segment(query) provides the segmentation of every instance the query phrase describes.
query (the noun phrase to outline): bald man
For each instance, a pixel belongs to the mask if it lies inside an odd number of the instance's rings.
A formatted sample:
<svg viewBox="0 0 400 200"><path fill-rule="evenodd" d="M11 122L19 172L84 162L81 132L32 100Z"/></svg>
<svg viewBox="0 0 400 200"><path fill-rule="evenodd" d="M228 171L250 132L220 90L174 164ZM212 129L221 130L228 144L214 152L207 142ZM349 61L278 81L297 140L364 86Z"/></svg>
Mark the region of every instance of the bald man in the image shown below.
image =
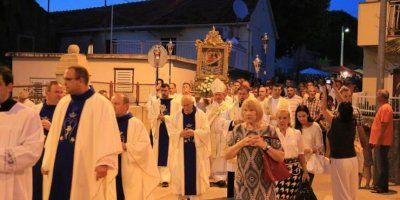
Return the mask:
<svg viewBox="0 0 400 200"><path fill-rule="evenodd" d="M181 102L183 109L175 114L172 120L174 131L171 132L171 145L175 152L174 162L172 163L171 170L171 186L174 192L180 199L181 197L193 199L199 198L209 189L209 171L208 160L210 156L211 147L210 140L210 130L207 118L204 112L195 107L192 97L188 95L183 95Z"/></svg>
<svg viewBox="0 0 400 200"><path fill-rule="evenodd" d="M142 122L133 116L129 111L129 99L126 95L116 93L111 99L115 111L120 132L121 144L123 148L123 152L118 157L119 165L118 169L119 171L116 178L117 186L117 200L132 199L152 199L152 193L159 183L159 174L148 134Z"/></svg>

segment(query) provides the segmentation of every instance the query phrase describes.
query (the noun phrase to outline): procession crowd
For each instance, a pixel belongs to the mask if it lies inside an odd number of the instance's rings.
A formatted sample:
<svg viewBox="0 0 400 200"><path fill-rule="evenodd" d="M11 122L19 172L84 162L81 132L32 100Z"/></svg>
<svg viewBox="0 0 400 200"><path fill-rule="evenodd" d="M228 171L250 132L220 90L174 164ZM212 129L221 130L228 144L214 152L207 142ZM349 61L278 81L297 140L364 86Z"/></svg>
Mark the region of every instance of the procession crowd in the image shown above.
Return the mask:
<svg viewBox="0 0 400 200"><path fill-rule="evenodd" d="M48 84L44 101L36 105L22 92L16 102L11 96L13 77L9 68L0 67L0 200L53 199L61 200L106 199L152 199L156 187L170 187L177 199L201 199L210 187L227 187L227 198L250 200L296 199L307 193L307 199L316 198L309 194L316 173L331 173L333 200L353 200L357 198L357 191L362 188L378 193L388 192L388 152L393 141L393 110L388 102L389 94L386 90L379 90L376 97L380 106L369 131L365 125L361 111L352 101L355 84L337 79L331 80L313 80L297 83L287 79L283 84L270 81L260 85L252 85L245 79L234 80L228 83L216 79L210 84L211 96L200 96L192 90L193 86L189 83L183 83L181 93L177 93L177 85L173 83L167 84L161 78L156 81L155 91L149 95L146 105L148 129L142 121L131 114L129 95L116 92L111 98L103 91L96 92L90 84L88 71L83 66L71 66L64 73L64 84L53 81ZM376 168L376 173L372 174L372 165ZM360 184L365 178L365 185Z"/></svg>

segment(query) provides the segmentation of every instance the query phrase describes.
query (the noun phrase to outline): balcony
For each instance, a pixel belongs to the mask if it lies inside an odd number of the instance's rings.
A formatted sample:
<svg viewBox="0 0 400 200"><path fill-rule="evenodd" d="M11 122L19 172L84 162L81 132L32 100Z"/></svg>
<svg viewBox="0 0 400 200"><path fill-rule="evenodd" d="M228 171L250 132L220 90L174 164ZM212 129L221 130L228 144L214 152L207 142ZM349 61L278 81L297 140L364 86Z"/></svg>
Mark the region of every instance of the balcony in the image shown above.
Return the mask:
<svg viewBox="0 0 400 200"><path fill-rule="evenodd" d="M170 41L144 40L118 40L113 42L113 54L147 54L150 49L153 45L160 44L166 45ZM249 64L248 57L248 52L247 48L248 44L247 42L241 42L238 44L233 45L229 60L229 67L232 67L244 70L247 70L248 62ZM195 41L173 41L175 45L173 54L182 57L197 60L197 51L195 45Z"/></svg>
<svg viewBox="0 0 400 200"><path fill-rule="evenodd" d="M388 18L388 32L387 32L389 37L399 37L400 35L400 0L391 0L393 1L389 1Z"/></svg>

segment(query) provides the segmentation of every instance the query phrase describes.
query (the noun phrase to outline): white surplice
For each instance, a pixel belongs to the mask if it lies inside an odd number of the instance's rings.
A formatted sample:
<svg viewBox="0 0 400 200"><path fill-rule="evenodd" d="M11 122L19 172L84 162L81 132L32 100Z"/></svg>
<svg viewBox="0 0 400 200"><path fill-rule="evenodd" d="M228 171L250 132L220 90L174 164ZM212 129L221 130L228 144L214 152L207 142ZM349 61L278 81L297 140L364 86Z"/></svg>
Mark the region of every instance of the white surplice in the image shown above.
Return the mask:
<svg viewBox="0 0 400 200"><path fill-rule="evenodd" d="M209 188L209 161L211 148L210 139L210 130L206 114L200 110L198 108L195 115L195 120L194 141L196 149L196 191L197 195L201 195L205 193ZM173 127L172 125L173 130L170 134L170 146L174 151L173 161L171 164L171 187L174 193L178 195L184 195L185 193L184 159L184 138L179 136L183 129L183 115L181 111L175 114L172 120Z"/></svg>
<svg viewBox="0 0 400 200"><path fill-rule="evenodd" d="M71 187L70 200L94 199L98 200L109 199L116 199L116 193L115 178L118 172L118 154L122 152L122 147L120 138L120 134L112 104L100 94L96 93L87 99L84 105L79 122L75 144L73 171ZM42 168L49 173L43 176L43 199L49 199L52 182L54 166L62 126L67 109L71 101L71 96L67 95L60 100L54 113L52 124L46 142ZM105 165L109 166L106 177L96 181L95 167Z"/></svg>
<svg viewBox="0 0 400 200"><path fill-rule="evenodd" d="M32 199L32 168L40 157L43 149L44 137L43 130L39 115L32 109L17 102L9 111L4 112L0 112L0 200L28 200Z"/></svg>
<svg viewBox="0 0 400 200"><path fill-rule="evenodd" d="M156 188L159 183L160 178L155 157L153 153L148 134L143 124L139 119L132 117L128 123L126 149L122 154L121 168L122 172L122 180L125 198L125 199L146 200L152 199L152 193Z"/></svg>
<svg viewBox="0 0 400 200"><path fill-rule="evenodd" d="M210 126L211 150L211 177L216 181L225 181L227 174L227 161L223 157L223 153L226 147L226 136L225 131L231 122L225 118L225 112L232 106L225 101L220 104L214 102L208 106L206 112L207 116Z"/></svg>
<svg viewBox="0 0 400 200"><path fill-rule="evenodd" d="M158 160L159 142L159 128L162 121L157 119L160 113L160 110L161 102L159 98L157 99L153 99L149 105L148 109L148 118L150 125L153 138L153 152L157 161ZM171 117L172 117L174 113L178 112L181 107L179 103L177 101L171 100L170 105L170 115L165 115L165 123L167 130L168 134L170 134L171 130ZM170 180L170 175L169 166L171 162L172 156L172 150L174 150L170 147L169 146L168 155L167 167L160 167L163 169L160 169L162 182L169 182Z"/></svg>

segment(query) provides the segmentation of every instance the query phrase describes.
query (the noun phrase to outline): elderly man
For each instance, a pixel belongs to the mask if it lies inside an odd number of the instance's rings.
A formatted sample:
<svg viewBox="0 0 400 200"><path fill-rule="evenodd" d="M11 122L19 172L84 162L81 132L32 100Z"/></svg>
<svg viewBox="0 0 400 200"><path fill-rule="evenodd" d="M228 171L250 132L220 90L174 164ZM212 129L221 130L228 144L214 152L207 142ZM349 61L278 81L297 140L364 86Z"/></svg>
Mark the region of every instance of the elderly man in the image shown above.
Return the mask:
<svg viewBox="0 0 400 200"><path fill-rule="evenodd" d="M32 199L32 167L40 157L43 149L44 135L39 116L30 108L20 103L18 103L11 98L11 94L13 86L13 77L11 71L5 67L0 67L0 200L28 200Z"/></svg>
<svg viewBox="0 0 400 200"><path fill-rule="evenodd" d="M379 193L387 193L389 190L388 184L389 180L389 168L388 153L391 146L393 142L394 133L393 114L393 110L389 103L389 92L386 90L379 90L377 93L377 100L380 107L378 111L375 116L371 129L370 139L369 142L374 151L375 165L377 173L376 189L372 192Z"/></svg>
<svg viewBox="0 0 400 200"><path fill-rule="evenodd" d="M142 122L131 114L129 111L129 98L123 94L115 94L111 100L116 114L122 146L124 151L118 156L119 165L118 170L119 172L116 178L117 188L117 200L132 199L143 200L152 199L152 193L159 183L159 174L156 162L147 132Z"/></svg>
<svg viewBox="0 0 400 200"><path fill-rule="evenodd" d="M322 117L321 108L321 104L320 99L319 99L316 97L317 93L317 88L314 86L310 85L307 90L308 96L304 101L303 104L306 105L309 110L311 116L314 121L320 121L318 120Z"/></svg>
<svg viewBox="0 0 400 200"><path fill-rule="evenodd" d="M209 166L207 166L211 149L209 132L210 132L208 121L205 113L195 107L194 102L191 96L185 95L182 98L182 111L175 114L172 122L173 124L174 130L171 136L171 145L175 152L176 156L174 160L172 168L171 185L174 193L181 198L182 197L193 199L198 198L208 190L209 186Z"/></svg>
<svg viewBox="0 0 400 200"><path fill-rule="evenodd" d="M39 113L41 120L45 136L47 136L48 132L50 129L53 116L56 106L60 100L64 95L64 91L62 85L56 81L51 81L46 88L46 97L44 102L34 106L33 108ZM32 169L33 175L33 200L42 200L42 175L41 171L42 161L42 156Z"/></svg>
<svg viewBox="0 0 400 200"><path fill-rule="evenodd" d="M52 127L49 132L46 142L42 168L43 176L43 199L69 199L73 200L90 199L104 199L115 198L115 177L118 171L118 154L122 152L122 148L120 140L120 136L115 116L114 110L110 101L94 91L89 85L89 74L85 67L79 66L71 66L65 72L64 77L66 90L69 94L60 100L55 110L52 123Z"/></svg>
<svg viewBox="0 0 400 200"><path fill-rule="evenodd" d="M277 125L277 119L276 114L278 110L283 110L281 109L288 110L290 114L291 112L289 105L289 102L284 98L280 96L282 91L282 85L280 84L274 84L272 91L272 95L264 105L264 114L268 116L266 117L269 117L270 123L275 126Z"/></svg>
<svg viewBox="0 0 400 200"><path fill-rule="evenodd" d="M227 161L223 157L223 153L226 146L226 140L224 132L224 128L228 125L227 121L225 117L225 112L230 108L230 104L225 101L226 91L226 86L221 80L217 79L211 84L211 90L213 94L213 103L208 106L206 112L211 131L210 133L211 139L211 177L216 185L222 187L226 185L227 173Z"/></svg>
<svg viewBox="0 0 400 200"><path fill-rule="evenodd" d="M153 148L154 154L157 160L157 164L161 178L161 183L163 187L168 187L171 178L170 171L171 158L173 150L170 146L170 140L169 136L171 133L171 128L170 119L175 113L179 111L180 105L175 101L169 98L169 89L170 89L168 84L162 84L161 87L161 98L155 99L151 102L152 107L150 109L148 113L148 118L151 126L151 130L153 134Z"/></svg>

